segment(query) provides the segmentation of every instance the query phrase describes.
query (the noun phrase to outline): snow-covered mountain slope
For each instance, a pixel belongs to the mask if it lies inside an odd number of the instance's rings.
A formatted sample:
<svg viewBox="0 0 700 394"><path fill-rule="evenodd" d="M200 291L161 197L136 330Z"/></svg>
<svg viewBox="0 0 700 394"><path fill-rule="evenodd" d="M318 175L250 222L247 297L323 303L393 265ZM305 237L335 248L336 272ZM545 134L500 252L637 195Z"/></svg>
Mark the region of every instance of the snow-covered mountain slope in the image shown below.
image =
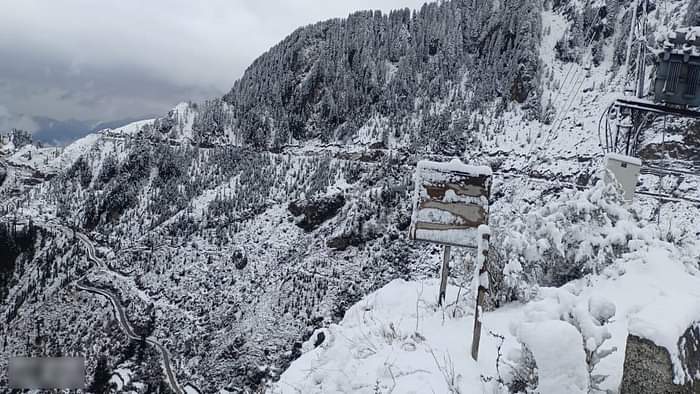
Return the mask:
<svg viewBox="0 0 700 394"><path fill-rule="evenodd" d="M653 222L637 221L631 216L605 228L603 232L629 251L620 255L598 273L568 282L562 287L539 287L528 302L509 303L481 316L483 334L478 363L470 357L475 302L474 290L469 283L457 282L448 289L448 299L444 307L437 306L439 280L429 279L410 281L396 280L364 298L348 310L341 322L319 330L303 345L303 355L282 374L273 391L282 393L377 392L508 392L523 384L523 372L528 367L523 345L532 353L537 366L537 379L528 387L540 393L584 393L619 389L628 333L643 336L668 349L680 384L693 376L686 376L677 341L700 315L700 242L695 235L684 241L667 241L667 234ZM602 205L600 185L598 193L578 192L565 196L566 203L554 214L561 215L569 208L591 213L590 205ZM595 365L586 355L616 349ZM551 221L550 225L556 231L568 231L562 222ZM628 240L625 233L633 226L636 236ZM547 249L538 251L537 259L544 260ZM605 379L597 383L593 375L600 375ZM590 233L580 235L584 238L596 236ZM452 263L458 266L466 263L458 260Z"/></svg>
<svg viewBox="0 0 700 394"><path fill-rule="evenodd" d="M80 290L77 283L101 288L118 297L131 324L143 335L152 337L170 352L176 380L189 390L241 392L267 389L282 376L274 390L333 391L343 375L356 376L359 389L409 391L430 383L438 393L447 387L443 372L455 367L453 387L496 387L494 338L486 330L504 336L504 350L520 350L519 339L533 349L512 356L526 368L540 356L538 325L554 330L577 325L564 312L581 310L596 292L616 306L608 343L619 349L599 363L596 372L608 375L603 387L617 389L625 333L657 307L666 311L685 294L688 309L696 299L699 226L697 206L638 197L629 213L614 192L596 187L601 157L596 126L604 109L625 89L624 52L631 11L628 3L450 1L424 6L419 12L362 13L300 29L257 60L224 98L198 104L183 102L163 117L87 136L52 157L2 156L8 168L51 168L54 178L16 187L0 186L3 223L0 241L12 251L2 267L1 331L7 333L6 353L53 354L57 348L40 346L47 343L70 344L71 352L87 355L89 382L102 354L102 367L129 375L125 391L167 386L173 381L151 366L163 361L157 349L129 341L112 317L112 305L97 295ZM417 159L457 157L494 168L491 216L494 238L492 270L494 288L485 319L483 358L477 365L468 362L472 262L467 251L457 251L451 285L464 288L445 313L432 307L441 248L407 240L413 173ZM660 118L647 129L642 149L645 159L662 160L673 167L698 161L698 124L669 120L666 137L659 138ZM700 199L697 176L643 174L639 188ZM649 17L655 30L684 19L689 2L683 0L655 7ZM333 338L313 351L303 344L319 328ZM369 351L341 339L364 334L377 346ZM656 277L679 284L663 291L644 291ZM581 387L579 359L569 357L573 387ZM562 378L542 359L540 382ZM560 352L580 355L586 349L561 341ZM363 312L362 305L374 298L388 304ZM416 368L390 361L403 351ZM374 320L358 327L353 319L364 312ZM675 333L651 320L663 336ZM416 307L425 325L414 328ZM37 330L37 314L51 331ZM416 302L415 292L423 282L423 301ZM639 297L624 296L615 289L624 289ZM568 339L581 331L565 328ZM574 187L590 189L583 192L566 191ZM402 299L395 292L412 293Z"/></svg>
<svg viewBox="0 0 700 394"><path fill-rule="evenodd" d="M153 124L156 120L142 120L114 129L105 129L93 134L88 135L77 140L65 147L42 146L34 143L30 140L27 144L20 147L15 146L11 141L4 145L0 145L0 165L6 174L0 185L0 194L8 195L19 194L28 186L33 186L67 170L82 156L93 150L98 146L111 143L140 132L143 128Z"/></svg>

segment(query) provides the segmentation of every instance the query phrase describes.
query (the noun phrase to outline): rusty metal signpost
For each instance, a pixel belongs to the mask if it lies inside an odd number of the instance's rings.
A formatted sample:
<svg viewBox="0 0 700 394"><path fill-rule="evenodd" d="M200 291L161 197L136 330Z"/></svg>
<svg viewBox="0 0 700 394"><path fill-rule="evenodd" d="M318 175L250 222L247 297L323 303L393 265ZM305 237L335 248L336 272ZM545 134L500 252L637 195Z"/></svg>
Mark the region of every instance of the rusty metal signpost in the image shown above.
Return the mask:
<svg viewBox="0 0 700 394"><path fill-rule="evenodd" d="M488 253L488 241L490 234L488 230L489 202L492 173L490 167L466 165L455 159L446 163L427 161L419 161L414 177L415 189L411 224L409 230L409 239L430 242L443 245L444 249L438 305L442 305L445 298L449 269L451 246L478 249L477 261L479 262L477 272L479 285L475 315L474 336L472 343L472 357L477 360L481 327L479 314L488 286L488 277L485 257Z"/></svg>
<svg viewBox="0 0 700 394"><path fill-rule="evenodd" d="M488 255L490 238L491 234L490 229L487 225L482 225L478 228L479 238L479 242L477 252L477 264L475 272L478 284L476 296L476 305L474 317L474 326L471 353L475 362L478 358L479 347L481 332L481 323L482 307L486 293L490 287L488 273L486 263Z"/></svg>

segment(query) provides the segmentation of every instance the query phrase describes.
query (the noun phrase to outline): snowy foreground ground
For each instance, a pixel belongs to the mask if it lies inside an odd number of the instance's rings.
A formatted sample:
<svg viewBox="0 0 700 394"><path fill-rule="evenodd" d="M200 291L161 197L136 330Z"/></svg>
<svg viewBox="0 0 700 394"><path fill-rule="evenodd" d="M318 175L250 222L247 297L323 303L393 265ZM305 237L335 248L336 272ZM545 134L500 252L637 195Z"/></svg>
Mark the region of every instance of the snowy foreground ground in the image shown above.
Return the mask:
<svg viewBox="0 0 700 394"><path fill-rule="evenodd" d="M474 362L470 356L473 321L473 295L455 286L448 287L448 302L445 308L437 307L438 280L430 279L418 282L394 281L363 299L347 311L341 323L317 332L304 346L305 353L282 375L273 392L283 393L382 392L407 393L499 393L506 389L496 383L499 375L507 382L514 371L509 365L518 365L523 342L530 349L537 363L539 379L537 391L541 393L587 393L590 381L584 348L617 349L595 366L593 375L608 375L599 388L617 391L622 377L627 332L642 335L669 349L674 365L678 369L676 341L692 321L700 315L700 272L688 259L696 257L697 242L691 250L682 250L669 243L650 238L644 242L635 241L634 251L626 254L599 274L571 282L560 288L540 288L533 300L527 303L513 303L485 314L479 362ZM498 372L495 366L501 339L491 333L504 336ZM314 348L319 332L323 332L324 341Z"/></svg>

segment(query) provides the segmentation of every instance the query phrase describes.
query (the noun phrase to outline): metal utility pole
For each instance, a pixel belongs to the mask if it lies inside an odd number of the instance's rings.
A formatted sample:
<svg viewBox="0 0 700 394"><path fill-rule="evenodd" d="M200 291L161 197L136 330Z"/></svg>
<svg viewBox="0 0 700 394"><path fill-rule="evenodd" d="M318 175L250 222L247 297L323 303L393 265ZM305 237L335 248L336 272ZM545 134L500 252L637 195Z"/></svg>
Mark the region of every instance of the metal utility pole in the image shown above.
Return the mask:
<svg viewBox="0 0 700 394"><path fill-rule="evenodd" d="M637 98L643 98L644 94L645 82L644 83L645 76L645 72L646 64L645 66L646 44L646 30L647 8L647 0L643 0L643 15L641 23L641 33L639 39L639 56L637 60L638 64L638 75Z"/></svg>
<svg viewBox="0 0 700 394"><path fill-rule="evenodd" d="M446 291L447 283L449 275L449 265L451 249L451 246L445 244L444 248L442 269L441 270L441 279L438 303L439 306L442 306L446 295Z"/></svg>
<svg viewBox="0 0 700 394"><path fill-rule="evenodd" d="M625 86L628 80L629 70L629 61L631 53L632 47L635 28L636 18L636 12L638 4L638 0L634 0L632 4L632 11L633 11L630 28L629 34L627 42L627 47L625 59Z"/></svg>

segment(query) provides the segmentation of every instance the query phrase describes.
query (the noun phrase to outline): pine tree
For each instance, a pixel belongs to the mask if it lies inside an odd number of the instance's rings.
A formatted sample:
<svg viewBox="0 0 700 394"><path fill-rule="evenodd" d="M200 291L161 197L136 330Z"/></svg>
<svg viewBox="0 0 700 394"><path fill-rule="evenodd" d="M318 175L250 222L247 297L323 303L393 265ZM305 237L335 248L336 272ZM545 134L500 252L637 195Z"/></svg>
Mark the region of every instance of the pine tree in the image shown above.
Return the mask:
<svg viewBox="0 0 700 394"><path fill-rule="evenodd" d="M97 394L108 393L111 387L109 382L111 375L107 362L107 357L101 354L98 358L96 367L95 368L92 382L89 390Z"/></svg>

